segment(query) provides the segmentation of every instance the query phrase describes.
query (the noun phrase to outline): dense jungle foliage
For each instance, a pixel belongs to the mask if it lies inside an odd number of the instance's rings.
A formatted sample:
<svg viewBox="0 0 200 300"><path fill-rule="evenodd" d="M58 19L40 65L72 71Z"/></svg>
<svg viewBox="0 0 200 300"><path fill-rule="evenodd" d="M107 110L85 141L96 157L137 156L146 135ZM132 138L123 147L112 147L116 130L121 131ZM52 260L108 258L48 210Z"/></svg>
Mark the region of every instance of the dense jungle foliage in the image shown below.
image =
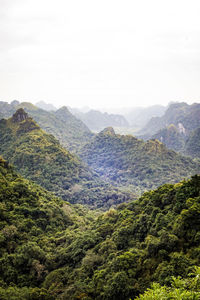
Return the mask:
<svg viewBox="0 0 200 300"><path fill-rule="evenodd" d="M200 163L194 161L166 148L162 143L157 140L150 140L145 142L130 135L125 135L125 136L116 134L112 128L107 128L100 133L81 149L80 156L84 161L104 179L117 186L125 186L130 188L139 192L158 187L160 185L166 183L173 183L177 182L183 178L186 178L200 171Z"/></svg>
<svg viewBox="0 0 200 300"><path fill-rule="evenodd" d="M15 166L17 170L25 177L34 181L50 191L54 192L58 196L73 203L79 203L91 205L93 208L100 207L107 208L114 204L118 204L136 196L117 190L117 188L103 182L87 166L82 163L78 157L72 154L61 146L59 142L51 135L44 132L33 119L28 116L23 109L19 109L9 120L0 120L0 152L2 156Z"/></svg>
<svg viewBox="0 0 200 300"><path fill-rule="evenodd" d="M4 300L23 299L85 299L129 300L138 297L142 300L150 299L199 299L200 233L200 176L194 176L191 180L178 183L174 185L166 184L153 191L146 192L139 200L126 204L120 204L117 209L111 209L104 213L91 212L80 205L73 205L63 201L36 185L16 174L6 161L0 158L0 250L1 254L0 263L0 298Z"/></svg>

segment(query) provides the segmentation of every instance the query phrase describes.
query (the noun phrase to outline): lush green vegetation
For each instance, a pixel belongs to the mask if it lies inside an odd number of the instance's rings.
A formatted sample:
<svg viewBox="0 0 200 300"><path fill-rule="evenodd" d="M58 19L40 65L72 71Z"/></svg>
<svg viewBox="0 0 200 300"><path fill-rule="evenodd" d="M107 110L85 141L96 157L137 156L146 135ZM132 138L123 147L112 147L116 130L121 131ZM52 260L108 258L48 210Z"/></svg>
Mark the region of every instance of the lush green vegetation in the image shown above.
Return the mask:
<svg viewBox="0 0 200 300"><path fill-rule="evenodd" d="M78 119L70 113L67 107L63 107L58 110L54 112L50 112L36 107L28 103L22 103L17 107L21 107L26 110L33 119L38 123L40 127L48 133L54 135L66 149L71 150L69 151L77 152L77 149L82 145L89 141L92 136L92 134L90 131L82 121Z"/></svg>
<svg viewBox="0 0 200 300"><path fill-rule="evenodd" d="M37 122L40 127L48 133L54 135L66 149L71 150L69 151L77 152L77 149L88 141L89 141L93 134L90 131L85 124L70 113L67 107L63 107L56 111L47 111L40 108L28 102L20 103L14 100L10 105L6 102L0 102L0 112L2 113L2 117L7 118L12 116L17 109L22 108Z"/></svg>
<svg viewBox="0 0 200 300"><path fill-rule="evenodd" d="M200 267L195 267L193 273L190 274L190 277L183 279L180 276L176 278L177 277L172 277L172 282L171 287L166 286L162 286L161 287L159 283L156 283L152 284L152 288L147 290L144 294L136 298L136 300L169 300L173 299L188 300L200 299Z"/></svg>
<svg viewBox="0 0 200 300"><path fill-rule="evenodd" d="M152 139L157 139L166 145L167 148L172 149L178 152L184 152L185 142L186 137L184 134L180 133L178 129L175 125L172 124L167 127L159 131L159 132L152 136Z"/></svg>
<svg viewBox="0 0 200 300"><path fill-rule="evenodd" d="M61 146L59 142L51 135L46 133L39 127L35 121L26 114L23 109L19 109L9 120L0 120L0 133L1 137L0 144L0 152L2 156L15 166L17 170L25 177L34 181L48 190L53 192L64 199L73 203L84 203L96 207L103 207L107 208L114 204L117 204L126 201L131 197L130 194L120 191L103 182L88 167L83 164L77 156L73 155Z"/></svg>
<svg viewBox="0 0 200 300"><path fill-rule="evenodd" d="M91 142L84 146L81 151L80 156L88 165L106 180L117 186L126 186L138 192L158 187L158 186L167 182L174 183L178 181L182 178L186 178L191 175L199 172L200 168L200 164L180 155L173 151L166 148L162 143L157 140L150 140L146 142L129 135L123 136L116 134L112 128L107 128L91 140Z"/></svg>
<svg viewBox="0 0 200 300"><path fill-rule="evenodd" d="M156 299L152 295L168 294L177 299L199 299L199 269L194 266L200 266L200 250L199 246L200 238L199 228L200 224L200 176L194 176L191 180L182 182L174 185L166 184L153 191L147 192L137 201L127 204L122 204L116 209L112 209L102 214L91 212L79 205L74 206L63 201L34 184L16 174L4 159L0 159L0 219L0 277L1 281L0 294L0 299L117 299L135 299L139 294L146 293L139 299ZM152 282L159 283L153 285L153 289L145 292ZM185 298L177 297L184 291ZM196 275L190 278L190 273L195 271ZM182 281L178 276L183 277Z"/></svg>
<svg viewBox="0 0 200 300"><path fill-rule="evenodd" d="M168 149L172 149L181 153L185 155L190 156L193 158L200 158L200 147L199 143L200 127L200 104L196 103L189 105L185 103L176 103L169 106L163 117L153 118L152 119L141 132L141 133L145 139L157 139L164 143Z"/></svg>
<svg viewBox="0 0 200 300"><path fill-rule="evenodd" d="M45 133L33 119L21 108L9 120L0 120L0 153L14 165L14 168L0 156L0 300L34 300L38 299L45 300L63 299L78 300L111 300L200 299L200 176L194 174L200 171L199 162L182 156L168 149L157 140L143 141L130 136L117 135L112 128L105 129L82 148L81 157L98 173L95 173L77 157L62 147L52 135ZM73 131L68 130L69 138L77 129L77 123L66 119L68 114L67 108L62 108L48 118L45 111L39 114L42 121L52 124L52 128L56 128L57 120L66 125L68 120ZM188 153L195 158L199 150L199 129L196 129L186 142ZM170 125L165 137L178 146L176 125ZM156 189L147 191L137 200L128 203L124 201L137 198L126 191L132 190L139 192L164 184ZM9 113L20 104L15 101L10 105L2 103L2 115ZM68 139L77 150L84 142ZM25 102L26 109L38 113L38 108ZM193 175L191 179L176 183L179 179ZM107 208L119 204L105 212L93 208ZM98 174L116 187L100 180ZM181 112L188 117L184 104ZM87 204L93 207L92 211L87 207L81 204ZM26 179L16 173L17 169ZM119 185L124 192L118 190ZM42 185L46 190L36 184Z"/></svg>
<svg viewBox="0 0 200 300"><path fill-rule="evenodd" d="M178 129L178 125L181 124L185 128L186 134L200 127L200 104L198 103L194 103L191 105L187 105L189 104L183 102L181 103L174 103L170 105L163 116L159 117L155 117L151 119L141 131L141 134L149 138L154 134L155 134L160 130L170 125L170 124L174 124Z"/></svg>
<svg viewBox="0 0 200 300"><path fill-rule="evenodd" d="M72 205L58 198L36 185L16 174L6 161L0 157L0 254L0 279L0 299L45 299L46 290L37 288L44 280L49 272L55 268L56 263L54 253L61 243L69 244L74 235L80 235L82 230L86 230L89 225L95 216L94 212L90 213L86 208L79 205ZM50 297L49 299L55 299Z"/></svg>
<svg viewBox="0 0 200 300"><path fill-rule="evenodd" d="M152 136L153 139L157 139L164 143L167 147L167 148L172 149L185 155L190 156L193 158L200 158L200 128L198 128L186 134L181 133L175 125L171 124L170 126L161 130L156 134Z"/></svg>

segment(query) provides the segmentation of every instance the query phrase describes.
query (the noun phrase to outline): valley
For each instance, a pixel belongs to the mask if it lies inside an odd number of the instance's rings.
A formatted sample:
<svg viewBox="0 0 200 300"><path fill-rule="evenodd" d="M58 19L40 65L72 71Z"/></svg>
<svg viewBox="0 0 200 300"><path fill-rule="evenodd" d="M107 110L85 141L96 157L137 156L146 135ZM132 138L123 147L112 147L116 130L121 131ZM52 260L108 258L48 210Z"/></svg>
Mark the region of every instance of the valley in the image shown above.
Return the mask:
<svg viewBox="0 0 200 300"><path fill-rule="evenodd" d="M141 139L136 136L116 133L113 127L109 126L98 133L93 132L65 107L49 111L38 107L30 103L14 101L13 103L0 102L0 251L0 298L4 300L17 299L38 299L45 300L62 299L109 300L113 299L134 300L162 299L160 294L175 300L178 292L183 299L200 299L200 283L198 279L200 272L199 237L200 215L200 177L198 113L193 125L187 126L188 113L181 121L187 133L187 138L183 137L179 129L176 117L156 133L152 133L152 139ZM167 109L162 117L155 117L162 119L169 114ZM49 107L42 103L44 108Z"/></svg>

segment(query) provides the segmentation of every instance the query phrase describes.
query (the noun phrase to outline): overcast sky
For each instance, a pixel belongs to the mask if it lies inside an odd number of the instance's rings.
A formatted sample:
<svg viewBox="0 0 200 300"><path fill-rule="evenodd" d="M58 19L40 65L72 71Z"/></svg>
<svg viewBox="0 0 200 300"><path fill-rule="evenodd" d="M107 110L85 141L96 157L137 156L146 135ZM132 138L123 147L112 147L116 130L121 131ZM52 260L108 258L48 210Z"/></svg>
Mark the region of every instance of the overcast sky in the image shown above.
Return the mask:
<svg viewBox="0 0 200 300"><path fill-rule="evenodd" d="M200 0L132 0L128 1L106 0L69 0L0 0L0 100L9 101L16 99L23 101L30 101L34 103L41 100L58 105L69 105L74 107L89 106L94 108L105 107L146 106L156 104L166 104L171 101L200 102Z"/></svg>

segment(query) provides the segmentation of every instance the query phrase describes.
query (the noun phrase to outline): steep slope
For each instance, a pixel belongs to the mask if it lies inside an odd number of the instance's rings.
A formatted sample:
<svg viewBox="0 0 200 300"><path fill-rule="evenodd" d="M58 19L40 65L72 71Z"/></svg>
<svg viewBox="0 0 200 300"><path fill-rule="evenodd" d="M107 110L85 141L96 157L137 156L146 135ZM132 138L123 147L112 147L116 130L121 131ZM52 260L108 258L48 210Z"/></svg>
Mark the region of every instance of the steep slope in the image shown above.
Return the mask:
<svg viewBox="0 0 200 300"><path fill-rule="evenodd" d="M186 141L185 145L185 149L184 150L185 154L190 156L194 158L200 158L200 128L198 128L192 132L191 133Z"/></svg>
<svg viewBox="0 0 200 300"><path fill-rule="evenodd" d="M81 228L85 230L93 218L94 212L90 213L87 209L79 205L74 206L56 197L39 186L19 176L8 163L0 157L0 255L0 281L1 279L0 296L1 299L53 299L51 297L46 298L47 294L44 289L40 290L32 287L39 286L43 281L47 274L55 268L54 254L60 243L64 241L61 232L64 236L66 243L70 243L74 230L78 235ZM8 285L13 285L9 290L3 290ZM21 288L13 288L14 284L18 284Z"/></svg>
<svg viewBox="0 0 200 300"><path fill-rule="evenodd" d="M83 113L79 112L74 114L79 118L87 125L90 130L99 132L100 131L106 127L112 126L113 127L129 127L129 123L128 122L125 118L124 116L117 114L113 114L103 113L99 111L95 110L90 110L89 112Z"/></svg>
<svg viewBox="0 0 200 300"><path fill-rule="evenodd" d="M189 105L183 102L184 103L177 103L171 104L163 116L161 117L152 118L142 130L140 134L145 136L148 138L150 137L161 129L162 129L171 124L174 124L177 128L181 126L181 127L186 135L190 132L199 127L200 127L200 105L199 103L195 103L191 105Z"/></svg>
<svg viewBox="0 0 200 300"><path fill-rule="evenodd" d="M90 131L82 121L78 119L70 113L67 107L63 107L58 110L54 112L51 112L40 109L35 106L31 105L28 103L21 103L18 107L24 108L34 119L39 125L43 129L47 132L54 135L62 144L66 148L71 151L76 152L79 147L88 141L89 141L92 136L92 134Z"/></svg>
<svg viewBox="0 0 200 300"><path fill-rule="evenodd" d="M0 101L0 112L1 116L0 117L3 118L7 118L11 116L15 111L16 109L15 110L16 106L20 103L19 102L15 100L11 102L11 104L8 103L3 101Z"/></svg>
<svg viewBox="0 0 200 300"><path fill-rule="evenodd" d="M70 149L75 152L77 152L77 148L78 150L82 144L83 145L90 140L93 135L86 125L79 119L72 115L67 108L67 107L64 106L56 111L54 113L57 119L58 120L62 123L62 127L60 124L59 130L60 130L56 135L56 136L64 146L70 150ZM70 141L67 144L66 141ZM67 132L66 130L67 127Z"/></svg>
<svg viewBox="0 0 200 300"><path fill-rule="evenodd" d="M129 186L133 189L138 189L138 191L154 188L167 182L176 182L183 178L194 174L200 170L200 165L194 162L190 159L182 156L171 150L168 150L162 143L157 140L150 140L145 142L132 136L123 136L116 134L112 128L107 128L96 136L90 143L84 146L80 154L80 156L87 164L107 181L120 186Z"/></svg>
<svg viewBox="0 0 200 300"><path fill-rule="evenodd" d="M1 253L0 264L0 277L1 281L0 296L1 300L16 299L36 299L51 300L55 299L122 300L134 299L140 293L150 286L153 281L167 285L172 281L173 276L180 276L186 278L184 287L189 286L190 281L193 285L187 290L196 292L192 299L199 299L199 268L194 266L200 266L199 232L200 220L200 176L194 176L191 180L182 182L174 185L166 184L153 191L145 193L140 199L129 204L122 204L116 209L111 209L97 218L80 206L74 206L67 204L35 185L20 177L10 168L6 162L0 159L0 231L0 249ZM179 277L176 282L177 286L176 295L178 294L181 282ZM196 278L188 278L195 270ZM182 298L178 299L191 299L186 297Z"/></svg>
<svg viewBox="0 0 200 300"><path fill-rule="evenodd" d="M44 110L49 111L56 111L57 109L55 106L49 103L47 103L43 101L40 101L36 103L36 106Z"/></svg>
<svg viewBox="0 0 200 300"><path fill-rule="evenodd" d="M179 152L184 152L184 151L186 136L181 130L181 128L177 128L175 125L171 124L165 128L160 130L150 138L155 139L157 139L166 145L167 148L172 149Z"/></svg>
<svg viewBox="0 0 200 300"><path fill-rule="evenodd" d="M0 152L4 158L16 166L17 170L25 177L32 180L66 200L73 202L85 203L97 207L107 207L127 200L128 195L120 192L117 189L105 184L87 167L81 162L79 158L73 155L63 148L53 136L46 133L42 130L33 119L29 117L25 111L21 108L9 120L0 120Z"/></svg>
<svg viewBox="0 0 200 300"><path fill-rule="evenodd" d="M0 112L5 119L12 116L16 109L23 108L37 122L42 129L49 133L54 135L62 144L66 148L71 151L76 152L78 148L88 141L89 141L93 134L90 131L82 121L78 119L70 113L66 107L62 107L62 108L56 111L47 111L36 106L28 102L23 102L21 103L14 101L10 105L6 102L0 102Z"/></svg>

